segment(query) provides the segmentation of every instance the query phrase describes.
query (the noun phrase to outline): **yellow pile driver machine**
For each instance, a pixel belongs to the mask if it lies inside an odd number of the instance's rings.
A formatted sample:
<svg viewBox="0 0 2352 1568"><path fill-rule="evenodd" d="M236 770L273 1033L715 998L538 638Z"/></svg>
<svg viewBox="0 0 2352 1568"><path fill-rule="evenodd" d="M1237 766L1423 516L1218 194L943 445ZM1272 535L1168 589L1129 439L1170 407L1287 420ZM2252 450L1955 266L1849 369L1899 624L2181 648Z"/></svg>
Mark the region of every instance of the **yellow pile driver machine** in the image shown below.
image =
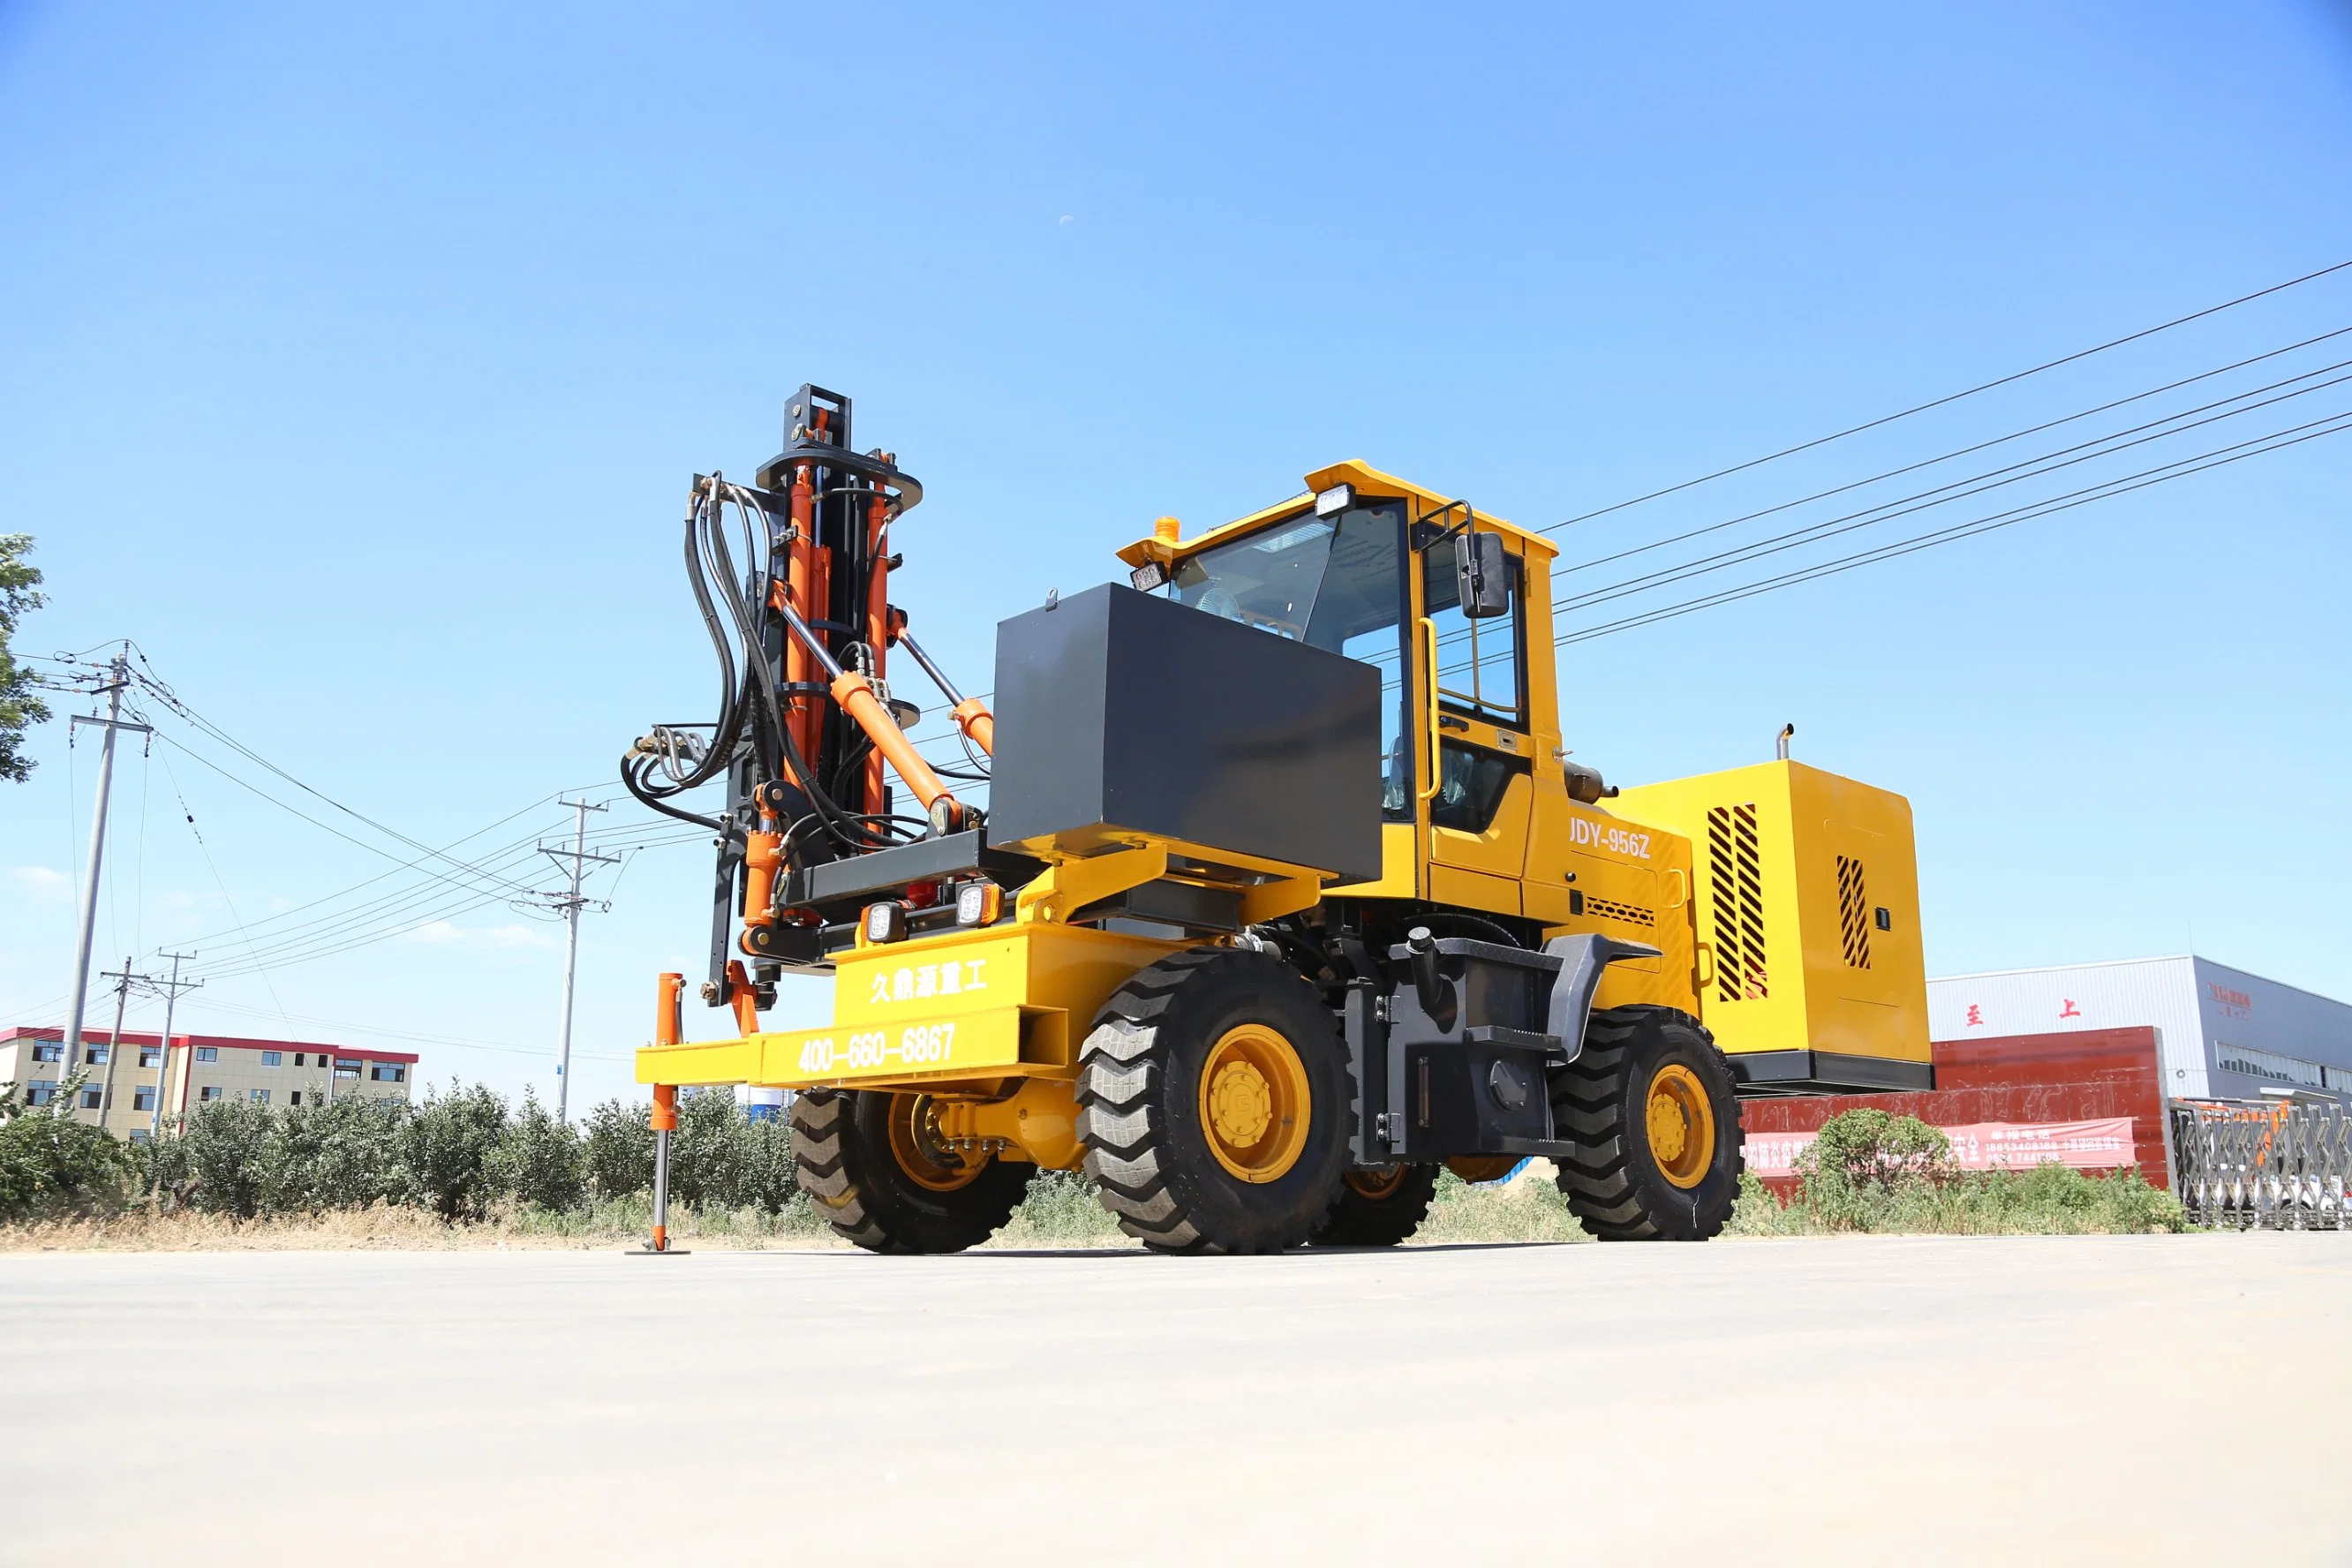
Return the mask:
<svg viewBox="0 0 2352 1568"><path fill-rule="evenodd" d="M854 449L850 399L808 385L789 405L786 447L746 486L703 475L690 488L684 553L723 675L715 724L656 727L624 759L625 782L648 805L710 826L719 843L706 1003L733 1009L733 1038L686 1040L680 974L661 975L654 1040L635 1058L655 1100L657 1250L665 1248L668 1136L682 1086L787 1088L800 1183L844 1237L875 1251L936 1253L973 1247L1007 1221L1037 1169L1085 1170L1126 1232L1160 1252L1265 1253L1303 1244L1395 1245L1423 1221L1440 1170L1491 1180L1529 1155L1549 1159L1570 1209L1602 1239L1706 1239L1722 1228L1738 1189L1742 1096L1932 1087L1910 810L1899 795L1787 760L1621 790L1568 752L1559 724L1548 539L1355 461L1315 470L1297 496L1190 539L1171 518L1118 552L1129 580L1053 601L999 626L992 708L957 690L887 597L895 533L922 491L889 453ZM922 668L951 714L966 765L933 766L910 744L900 654ZM832 1023L771 1032L760 1021L784 973L833 975ZM679 796L722 784L724 808L696 813ZM1639 681L1583 679L1570 691L1621 694Z"/></svg>

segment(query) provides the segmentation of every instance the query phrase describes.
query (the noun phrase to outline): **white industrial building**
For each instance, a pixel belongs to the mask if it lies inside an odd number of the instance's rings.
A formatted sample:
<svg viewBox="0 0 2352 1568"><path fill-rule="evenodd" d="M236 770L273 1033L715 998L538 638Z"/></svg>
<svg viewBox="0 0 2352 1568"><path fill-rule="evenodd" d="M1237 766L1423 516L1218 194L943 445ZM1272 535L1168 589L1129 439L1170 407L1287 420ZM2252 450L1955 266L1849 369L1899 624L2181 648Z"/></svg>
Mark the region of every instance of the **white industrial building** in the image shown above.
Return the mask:
<svg viewBox="0 0 2352 1568"><path fill-rule="evenodd" d="M2325 1090L2352 1100L2352 1005L2189 955L1956 975L1928 981L1930 1037L1941 1041L2153 1026L2156 1029L2167 1096L2178 1099L2255 1099L2267 1088Z"/></svg>

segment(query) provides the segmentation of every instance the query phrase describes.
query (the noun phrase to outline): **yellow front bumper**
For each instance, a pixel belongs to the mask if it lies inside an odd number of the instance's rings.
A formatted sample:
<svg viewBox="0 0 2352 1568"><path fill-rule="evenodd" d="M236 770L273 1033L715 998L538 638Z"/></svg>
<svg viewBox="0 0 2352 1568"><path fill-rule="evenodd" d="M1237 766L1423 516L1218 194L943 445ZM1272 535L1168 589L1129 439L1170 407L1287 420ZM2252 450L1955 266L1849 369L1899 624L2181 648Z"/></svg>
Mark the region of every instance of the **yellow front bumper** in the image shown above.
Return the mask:
<svg viewBox="0 0 2352 1568"><path fill-rule="evenodd" d="M725 1041L644 1047L636 1054L636 1081L674 1085L750 1084L769 1087L806 1088L872 1080L1003 1075L1020 1063L1022 1010L1015 1006L860 1028L828 1027L761 1034Z"/></svg>
<svg viewBox="0 0 2352 1568"><path fill-rule="evenodd" d="M1139 969L1190 944L1041 921L951 931L840 953L836 963L832 1025L711 1042L644 1047L636 1054L637 1082L677 1086L741 1084L790 1089L1033 1076L1070 1078L1077 1039L1113 990Z"/></svg>

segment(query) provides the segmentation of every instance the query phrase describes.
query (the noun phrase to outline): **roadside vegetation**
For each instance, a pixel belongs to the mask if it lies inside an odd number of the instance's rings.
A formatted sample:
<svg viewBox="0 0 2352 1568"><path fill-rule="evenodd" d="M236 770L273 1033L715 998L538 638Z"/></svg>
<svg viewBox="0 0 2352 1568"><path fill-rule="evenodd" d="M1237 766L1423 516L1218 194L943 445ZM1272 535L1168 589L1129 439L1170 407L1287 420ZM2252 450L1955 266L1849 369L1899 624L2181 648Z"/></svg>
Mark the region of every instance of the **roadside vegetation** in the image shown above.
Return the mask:
<svg viewBox="0 0 2352 1568"><path fill-rule="evenodd" d="M2135 1169L2096 1175L2051 1163L2024 1171L1969 1172L1954 1168L1944 1132L1916 1119L1864 1108L1832 1117L1797 1162L1797 1190L1785 1202L1755 1175L1746 1175L1728 1234L1747 1236L1808 1236L1843 1234L2052 1235L2178 1232L2189 1228L2178 1199L2146 1182Z"/></svg>
<svg viewBox="0 0 2352 1568"><path fill-rule="evenodd" d="M45 1107L26 1107L15 1085L0 1089L0 1247L603 1247L643 1237L649 1224L653 1146L644 1107L610 1100L566 1127L529 1093L515 1106L487 1088L452 1084L407 1104L352 1098L314 1106L276 1108L224 1100L189 1115L184 1133L154 1146L122 1142L59 1112L71 1089ZM2186 1228L2177 1202L2131 1173L2100 1178L2053 1165L2018 1173L1956 1172L1941 1132L1916 1121L1864 1110L1832 1119L1803 1162L1800 1187L1787 1202L1748 1177L1728 1234L1772 1237L1865 1233L2012 1234L2175 1231ZM746 1119L727 1092L682 1095L672 1166L672 1231L682 1244L752 1247L840 1245L794 1181L787 1122ZM1540 1165L1517 1180L1475 1186L1444 1173L1417 1244L1586 1240ZM1082 1175L1042 1172L1013 1221L990 1245L1014 1249L1129 1246Z"/></svg>

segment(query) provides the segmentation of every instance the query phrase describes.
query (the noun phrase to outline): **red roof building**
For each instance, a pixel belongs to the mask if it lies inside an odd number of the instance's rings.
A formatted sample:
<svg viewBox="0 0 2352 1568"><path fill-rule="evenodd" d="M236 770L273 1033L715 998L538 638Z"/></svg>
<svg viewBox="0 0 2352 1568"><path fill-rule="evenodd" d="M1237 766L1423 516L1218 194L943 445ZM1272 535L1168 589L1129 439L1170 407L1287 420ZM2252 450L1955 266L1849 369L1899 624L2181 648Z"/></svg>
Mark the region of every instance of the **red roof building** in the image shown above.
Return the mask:
<svg viewBox="0 0 2352 1568"><path fill-rule="evenodd" d="M88 1076L76 1096L75 1116L126 1138L142 1139L204 1102L232 1098L274 1106L296 1106L345 1097L408 1100L417 1055L319 1042L173 1033L167 1050L160 1035L125 1030L118 1039L85 1029L79 1063L64 1062L63 1031L58 1027L16 1027L0 1033L0 1082L22 1083L32 1104L48 1103L62 1080L77 1068Z"/></svg>

